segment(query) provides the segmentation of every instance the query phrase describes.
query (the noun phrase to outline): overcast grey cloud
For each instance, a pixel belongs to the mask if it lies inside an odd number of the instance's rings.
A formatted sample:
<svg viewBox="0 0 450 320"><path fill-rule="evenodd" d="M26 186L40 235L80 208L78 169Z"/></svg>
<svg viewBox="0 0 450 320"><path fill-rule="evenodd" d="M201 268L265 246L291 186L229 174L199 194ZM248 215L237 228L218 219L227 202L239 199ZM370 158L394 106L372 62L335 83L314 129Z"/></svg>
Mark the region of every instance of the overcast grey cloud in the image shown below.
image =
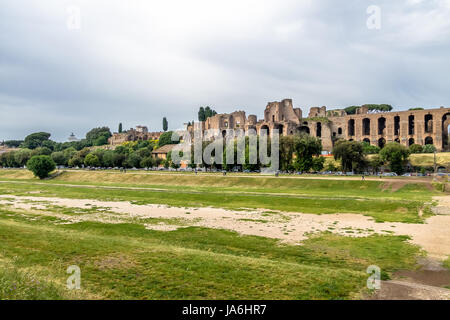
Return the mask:
<svg viewBox="0 0 450 320"><path fill-rule="evenodd" d="M72 131L81 138L92 127L107 125L116 130L120 121L126 128L141 124L155 131L161 129L162 117L167 116L171 129L181 127L184 122L195 119L199 105L211 105L219 112L229 112L239 109L262 116L266 102L289 98L294 99L294 105L306 111L313 106L343 107L366 103L388 103L400 109L415 107L450 106L450 0L363 1L359 0L335 1L329 0L237 1L193 0L189 1L109 0L3 0L0 11L0 139L19 139L34 131L50 131L55 140L64 141ZM371 4L381 7L381 30L369 30L365 24L369 16L366 11ZM67 28L71 17L70 7L80 8L81 29Z"/></svg>

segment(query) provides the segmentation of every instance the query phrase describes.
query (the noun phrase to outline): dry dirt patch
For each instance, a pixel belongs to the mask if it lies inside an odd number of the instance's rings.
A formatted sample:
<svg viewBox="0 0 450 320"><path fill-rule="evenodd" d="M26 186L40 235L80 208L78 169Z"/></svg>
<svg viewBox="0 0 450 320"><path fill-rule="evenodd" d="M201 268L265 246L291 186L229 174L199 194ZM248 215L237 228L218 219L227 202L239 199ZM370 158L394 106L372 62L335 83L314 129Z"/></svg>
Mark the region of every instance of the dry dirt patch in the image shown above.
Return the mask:
<svg viewBox="0 0 450 320"><path fill-rule="evenodd" d="M230 230L245 235L253 235L279 239L284 242L298 244L303 240L307 239L309 234L327 231L337 234L354 237L363 237L375 234L384 234L407 235L411 237L411 242L420 246L428 252L432 258L443 259L450 255L450 215L438 215L428 218L424 224L408 224L395 222L376 223L372 218L356 214L325 214L321 215L272 211L262 209L235 211L216 208L187 208L171 207L163 205L139 205L128 202L101 201L86 199L42 198L44 197L0 195L0 204L8 204L18 209L34 209L33 213L37 211L41 214L55 216L67 223L76 223L82 221L94 221L108 223L118 223L134 221L143 224L149 229L163 231L171 231L181 227L194 226ZM59 213L49 210L51 206L65 207L76 209L93 209L94 213L71 215ZM440 206L450 210L450 196L436 198ZM148 222L152 219L165 219L169 222ZM94 210L97 208L107 208L108 210Z"/></svg>

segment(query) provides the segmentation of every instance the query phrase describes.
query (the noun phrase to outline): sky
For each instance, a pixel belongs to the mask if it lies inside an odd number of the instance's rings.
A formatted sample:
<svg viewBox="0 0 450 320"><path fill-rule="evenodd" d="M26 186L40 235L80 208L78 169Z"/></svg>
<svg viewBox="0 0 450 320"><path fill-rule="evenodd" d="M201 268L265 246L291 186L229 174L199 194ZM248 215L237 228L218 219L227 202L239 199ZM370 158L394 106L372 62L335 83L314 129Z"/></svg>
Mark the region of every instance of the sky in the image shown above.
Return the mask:
<svg viewBox="0 0 450 320"><path fill-rule="evenodd" d="M294 0L188 0L152 1L148 0L2 0L0 12L0 140L21 139L32 132L43 131L51 133L54 141L66 141L72 131L81 139L91 127L108 126L116 132L120 121L125 129L144 124L152 131L162 131L162 118L167 117L170 129L179 129L185 122L197 120L198 107L209 105L219 113L228 113L241 109L262 119L264 109L268 102L288 98L307 115L310 107L326 106L330 109L370 103L387 103L399 110L415 107L450 107L450 0Z"/></svg>

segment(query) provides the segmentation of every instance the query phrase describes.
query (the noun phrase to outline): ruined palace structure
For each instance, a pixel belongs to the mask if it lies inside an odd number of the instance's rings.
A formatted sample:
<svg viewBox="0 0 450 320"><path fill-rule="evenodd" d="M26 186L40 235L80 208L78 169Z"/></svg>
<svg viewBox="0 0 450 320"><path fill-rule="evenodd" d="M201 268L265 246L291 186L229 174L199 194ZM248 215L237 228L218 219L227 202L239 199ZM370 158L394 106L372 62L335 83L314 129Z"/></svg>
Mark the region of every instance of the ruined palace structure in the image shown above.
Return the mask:
<svg viewBox="0 0 450 320"><path fill-rule="evenodd" d="M153 140L157 140L163 132L149 132L147 126L137 126L136 128L132 128L124 132L120 133L115 133L110 137L108 141L110 145L119 145L125 142L132 141Z"/></svg>
<svg viewBox="0 0 450 320"><path fill-rule="evenodd" d="M245 111L237 111L230 114L218 114L201 123L202 130L215 129L224 136L228 129L242 129L246 132L253 128L259 135L264 128L270 135L274 129L278 129L281 135L291 135L302 132L321 138L324 151L331 151L336 140L341 139L355 141L365 141L375 146L383 147L386 143L394 141L406 146L413 144L425 145L432 144L436 147L437 151L450 151L448 140L448 127L450 123L450 108L443 107L435 109L383 112L371 112L367 106L363 106L357 109L355 114L349 115L343 110L326 110L326 107L311 107L308 117L303 117L301 108L294 108L291 99L286 99L280 102L269 102L264 111L264 119L258 120L256 115L250 115L246 117Z"/></svg>

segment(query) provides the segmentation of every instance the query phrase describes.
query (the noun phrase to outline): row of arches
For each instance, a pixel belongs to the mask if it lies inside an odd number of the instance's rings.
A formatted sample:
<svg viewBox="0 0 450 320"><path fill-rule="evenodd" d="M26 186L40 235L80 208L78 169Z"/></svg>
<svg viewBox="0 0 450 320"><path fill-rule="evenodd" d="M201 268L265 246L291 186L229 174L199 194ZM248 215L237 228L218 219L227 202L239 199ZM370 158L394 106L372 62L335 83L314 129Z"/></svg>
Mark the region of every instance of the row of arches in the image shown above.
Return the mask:
<svg viewBox="0 0 450 320"><path fill-rule="evenodd" d="M433 133L433 115L427 113L424 117L424 133ZM387 127L386 122L387 121L385 117L381 117L377 119L377 131L378 135L384 135ZM362 135L371 135L371 118L363 118L362 121ZM408 134L411 135L415 134L415 115L408 115ZM348 122L348 136L355 136L355 119L349 119ZM394 135L396 136L400 135L400 116L394 116Z"/></svg>
<svg viewBox="0 0 450 320"><path fill-rule="evenodd" d="M386 141L384 138L380 138L379 140L378 138L377 145L378 147L382 148L386 145ZM424 145L433 145L434 142L432 137L426 137L424 143ZM412 138L411 137L408 141L408 146L415 144L415 140ZM366 138L362 140L364 141L362 142L366 142L370 144L372 144L371 143L370 139ZM397 138L393 141L399 143L400 143L400 139L398 138Z"/></svg>

